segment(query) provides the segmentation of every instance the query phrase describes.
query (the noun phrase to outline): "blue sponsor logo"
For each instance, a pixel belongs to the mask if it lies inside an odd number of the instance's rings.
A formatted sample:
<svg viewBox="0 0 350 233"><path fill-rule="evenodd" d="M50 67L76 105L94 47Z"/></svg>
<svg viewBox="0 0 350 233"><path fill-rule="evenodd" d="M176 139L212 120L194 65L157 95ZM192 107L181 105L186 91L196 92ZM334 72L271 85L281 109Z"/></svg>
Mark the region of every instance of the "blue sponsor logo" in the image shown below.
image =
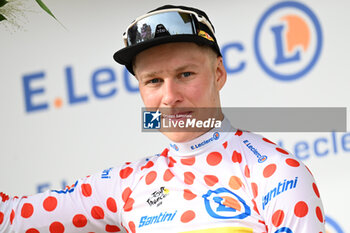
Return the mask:
<svg viewBox="0 0 350 233"><path fill-rule="evenodd" d="M263 208L264 210L266 206L271 200L272 199L284 192L295 188L297 184L298 178L299 177L295 177L295 179L290 180L286 180L286 178L283 182L279 182L277 186L266 194L262 199L262 202Z"/></svg>
<svg viewBox="0 0 350 233"><path fill-rule="evenodd" d="M205 194L203 195L205 207L209 215L214 218L221 219L243 219L251 215L251 211L250 208L242 198L236 194L227 189L223 187L215 190L210 190ZM230 203L235 203L235 205L230 205Z"/></svg>
<svg viewBox="0 0 350 233"><path fill-rule="evenodd" d="M193 150L197 149L215 140L218 140L220 138L220 134L217 132L216 132L208 139L206 139L199 143L191 146L190 148Z"/></svg>
<svg viewBox="0 0 350 233"><path fill-rule="evenodd" d="M110 169L106 169L102 172L101 177L103 179L110 179L111 178L109 174L110 172L113 168L108 168Z"/></svg>
<svg viewBox="0 0 350 233"><path fill-rule="evenodd" d="M123 74L123 85L118 84L116 71L109 67L103 67L95 69L89 78L85 78L81 80L89 80L89 90L82 90L80 86L86 86L78 82L78 77L72 66L68 66L64 68L62 83L65 90L65 94L61 94L51 100L46 97L51 94L47 94L47 91L53 93L47 85L48 76L46 71L41 71L33 72L23 75L22 82L24 97L24 104L26 113L42 112L48 110L52 107L58 109L62 108L64 104L71 106L75 106L78 104L88 103L93 99L97 99L99 100L112 98L116 96L120 87L124 88L128 93L139 93L138 85L132 84L133 80L128 72L125 68Z"/></svg>
<svg viewBox="0 0 350 233"><path fill-rule="evenodd" d="M293 232L290 228L284 227L281 228L274 232L275 233L293 233Z"/></svg>
<svg viewBox="0 0 350 233"><path fill-rule="evenodd" d="M260 65L266 73L272 77L282 81L288 81L300 78L307 74L315 65L320 56L323 42L321 27L319 21L313 11L305 5L301 3L292 1L284 1L274 5L265 12L259 21L255 31L254 42L254 48L257 60Z"/></svg>
<svg viewBox="0 0 350 233"><path fill-rule="evenodd" d="M144 111L143 114L143 128L146 129L160 129L161 125L161 121L160 118L161 114L158 109L155 113L155 111Z"/></svg>
<svg viewBox="0 0 350 233"><path fill-rule="evenodd" d="M243 142L253 153L258 159L258 162L261 163L265 162L267 160L267 156L265 155L261 155L258 151L248 140L244 140Z"/></svg>
<svg viewBox="0 0 350 233"><path fill-rule="evenodd" d="M174 150L179 151L179 147L175 144L170 144L170 145Z"/></svg>
<svg viewBox="0 0 350 233"><path fill-rule="evenodd" d="M66 189L62 190L52 190L52 192L57 192L55 193L61 194L72 193L75 189L76 185L77 187L78 181L76 181L74 185L73 183L73 185L69 187L67 185Z"/></svg>
<svg viewBox="0 0 350 233"><path fill-rule="evenodd" d="M177 212L177 209L176 211L172 213L162 212L158 215L154 216L148 216L146 215L141 217L138 228L154 224L156 224L164 222L169 222L173 220Z"/></svg>

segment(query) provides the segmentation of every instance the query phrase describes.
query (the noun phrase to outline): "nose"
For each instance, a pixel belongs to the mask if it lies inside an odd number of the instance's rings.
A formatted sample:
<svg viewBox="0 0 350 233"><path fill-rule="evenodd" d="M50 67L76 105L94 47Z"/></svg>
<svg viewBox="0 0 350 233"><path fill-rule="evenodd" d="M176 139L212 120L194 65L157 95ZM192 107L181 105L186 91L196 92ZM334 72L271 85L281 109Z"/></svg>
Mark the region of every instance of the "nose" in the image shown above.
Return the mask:
<svg viewBox="0 0 350 233"><path fill-rule="evenodd" d="M168 79L170 80L166 80L163 85L163 105L167 107L174 107L183 101L183 97L182 93L181 88L178 83L174 80L172 79Z"/></svg>

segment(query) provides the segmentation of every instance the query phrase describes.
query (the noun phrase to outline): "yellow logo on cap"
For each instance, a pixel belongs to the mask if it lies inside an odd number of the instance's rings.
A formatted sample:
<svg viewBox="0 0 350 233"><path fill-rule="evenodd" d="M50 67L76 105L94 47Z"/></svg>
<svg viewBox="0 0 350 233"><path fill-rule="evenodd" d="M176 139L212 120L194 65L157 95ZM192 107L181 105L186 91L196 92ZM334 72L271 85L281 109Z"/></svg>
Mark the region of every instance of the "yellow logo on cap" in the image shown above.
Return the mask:
<svg viewBox="0 0 350 233"><path fill-rule="evenodd" d="M198 33L198 35L209 40L214 42L214 40L209 34L202 30L201 29Z"/></svg>

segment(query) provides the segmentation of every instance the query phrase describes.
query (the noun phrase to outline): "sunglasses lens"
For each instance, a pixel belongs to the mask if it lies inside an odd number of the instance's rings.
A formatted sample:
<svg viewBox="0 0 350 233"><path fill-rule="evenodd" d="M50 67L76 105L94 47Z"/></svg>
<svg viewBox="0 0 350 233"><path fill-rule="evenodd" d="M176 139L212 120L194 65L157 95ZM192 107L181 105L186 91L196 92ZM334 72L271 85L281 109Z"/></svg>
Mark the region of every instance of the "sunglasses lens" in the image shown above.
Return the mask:
<svg viewBox="0 0 350 233"><path fill-rule="evenodd" d="M196 22L195 17L191 14L187 13L175 12L165 12L160 14L151 15L141 19L135 23L128 29L127 34L127 41L129 46L153 39L159 37L183 34L196 35Z"/></svg>

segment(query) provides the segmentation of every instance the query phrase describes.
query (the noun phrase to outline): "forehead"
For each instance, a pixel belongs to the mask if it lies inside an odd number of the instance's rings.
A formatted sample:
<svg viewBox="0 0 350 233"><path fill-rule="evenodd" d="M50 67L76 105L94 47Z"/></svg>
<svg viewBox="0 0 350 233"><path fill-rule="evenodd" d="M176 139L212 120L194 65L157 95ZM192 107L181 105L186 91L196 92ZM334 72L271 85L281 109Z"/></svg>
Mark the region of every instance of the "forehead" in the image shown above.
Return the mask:
<svg viewBox="0 0 350 233"><path fill-rule="evenodd" d="M205 46L198 46L197 44L189 42L177 42L175 43L169 43L161 45L156 46L146 50L138 54L135 58L133 63L133 67L136 75L138 75L144 72L156 72L162 69L171 69L176 70L179 66L194 65L200 65L202 66L207 64L211 57L215 56L214 52L209 47Z"/></svg>

